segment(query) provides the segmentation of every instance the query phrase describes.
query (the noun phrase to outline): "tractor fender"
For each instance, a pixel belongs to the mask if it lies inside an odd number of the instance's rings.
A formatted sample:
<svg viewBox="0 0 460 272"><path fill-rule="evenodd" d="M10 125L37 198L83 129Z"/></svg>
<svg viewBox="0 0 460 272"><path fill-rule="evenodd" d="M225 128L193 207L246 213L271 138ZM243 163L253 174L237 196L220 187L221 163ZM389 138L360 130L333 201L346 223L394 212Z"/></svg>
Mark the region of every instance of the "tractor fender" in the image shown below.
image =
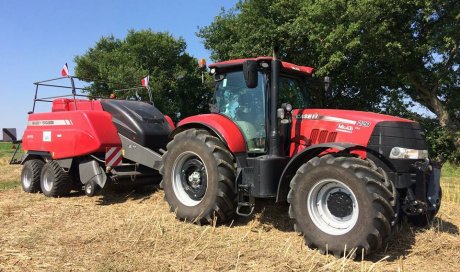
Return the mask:
<svg viewBox="0 0 460 272"><path fill-rule="evenodd" d="M172 130L175 129L175 126L173 121L171 117L167 115L164 115L164 117L168 123Z"/></svg>
<svg viewBox="0 0 460 272"><path fill-rule="evenodd" d="M203 128L208 130L216 135L229 149L233 154L238 153L242 153L246 152L246 145L245 140L242 133L237 125L233 121L226 117L222 115L218 114L204 114L202 115L192 116L184 119L178 123L176 129L173 130L170 136L171 139L177 134L187 129L192 128Z"/></svg>
<svg viewBox="0 0 460 272"><path fill-rule="evenodd" d="M280 178L278 185L277 193L276 202L286 201L289 188L290 180L295 174L298 168L306 162L322 153L323 152L329 149L333 149L339 151L339 152L348 149L353 148L366 149L365 147L352 143L336 143L333 142L329 143L324 143L310 146L294 156L289 162L284 169Z"/></svg>

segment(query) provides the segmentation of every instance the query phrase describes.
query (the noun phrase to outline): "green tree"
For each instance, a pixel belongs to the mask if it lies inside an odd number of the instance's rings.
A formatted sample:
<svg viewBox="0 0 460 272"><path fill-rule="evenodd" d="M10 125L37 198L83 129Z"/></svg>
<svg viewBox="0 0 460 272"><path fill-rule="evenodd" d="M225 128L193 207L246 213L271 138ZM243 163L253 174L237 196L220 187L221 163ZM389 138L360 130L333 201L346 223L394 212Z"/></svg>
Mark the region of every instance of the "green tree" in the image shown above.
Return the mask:
<svg viewBox="0 0 460 272"><path fill-rule="evenodd" d="M397 97L405 97L424 106L437 116L437 121L449 141L459 150L460 144L460 74L459 70L460 60L459 48L460 36L460 1L455 0L277 0L248 0L239 2L232 10L222 12L211 24L200 29L197 35L204 40L205 47L211 51L213 60L269 55L273 44L281 44L281 57L286 60L315 67L318 77L329 75L333 78L332 90L328 94L321 88L314 90L314 98L318 105L324 107L336 107L389 112L394 113L396 107L390 102L395 102ZM404 103L396 106L401 110Z"/></svg>
<svg viewBox="0 0 460 272"><path fill-rule="evenodd" d="M149 85L152 90L154 103L162 112L169 115L175 119L179 113L183 117L207 111L210 94L210 89L201 84L201 73L198 69L198 61L186 53L186 43L182 38L176 39L168 33L158 33L147 30L136 31L130 30L125 39L118 39L112 36L103 37L83 55L75 57L76 67L76 75L91 82L89 95L108 97L114 90L139 86L141 79L150 74L150 81ZM134 91L116 93L118 98L123 98L134 95ZM138 93L144 100L148 99L147 91L139 90Z"/></svg>

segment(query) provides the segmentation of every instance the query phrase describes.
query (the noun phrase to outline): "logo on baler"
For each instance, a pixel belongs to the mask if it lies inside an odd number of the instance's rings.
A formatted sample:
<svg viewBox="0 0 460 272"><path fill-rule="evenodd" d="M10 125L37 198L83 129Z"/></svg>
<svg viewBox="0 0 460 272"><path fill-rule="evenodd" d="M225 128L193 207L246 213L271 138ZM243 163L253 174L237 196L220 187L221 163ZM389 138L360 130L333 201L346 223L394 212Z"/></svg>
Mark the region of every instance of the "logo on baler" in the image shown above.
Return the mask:
<svg viewBox="0 0 460 272"><path fill-rule="evenodd" d="M73 124L72 120L35 120L31 121L28 121L28 126L58 126L69 125L73 125Z"/></svg>

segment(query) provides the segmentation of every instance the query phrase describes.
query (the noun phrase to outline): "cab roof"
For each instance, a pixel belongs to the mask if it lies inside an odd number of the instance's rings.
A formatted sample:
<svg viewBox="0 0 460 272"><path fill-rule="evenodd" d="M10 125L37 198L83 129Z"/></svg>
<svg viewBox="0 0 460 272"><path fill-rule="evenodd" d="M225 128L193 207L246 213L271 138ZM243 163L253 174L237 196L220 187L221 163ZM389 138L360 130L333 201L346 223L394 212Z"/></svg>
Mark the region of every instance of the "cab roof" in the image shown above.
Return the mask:
<svg viewBox="0 0 460 272"><path fill-rule="evenodd" d="M266 57L248 58L231 60L214 63L209 65L209 68L214 68L219 71L223 71L238 68L243 65L244 62L248 60L254 60L260 63L264 62L269 64L273 58L264 56ZM281 61L282 69L286 72L293 72L305 75L312 75L313 71L312 67L298 65L287 62Z"/></svg>

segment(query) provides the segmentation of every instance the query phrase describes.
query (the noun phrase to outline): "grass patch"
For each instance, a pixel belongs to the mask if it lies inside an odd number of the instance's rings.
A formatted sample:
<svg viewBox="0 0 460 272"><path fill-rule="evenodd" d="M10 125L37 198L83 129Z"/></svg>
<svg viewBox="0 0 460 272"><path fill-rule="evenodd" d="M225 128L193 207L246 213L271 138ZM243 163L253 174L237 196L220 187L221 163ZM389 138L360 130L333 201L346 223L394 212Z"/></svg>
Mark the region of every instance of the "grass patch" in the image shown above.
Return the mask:
<svg viewBox="0 0 460 272"><path fill-rule="evenodd" d="M20 180L21 166L17 165L9 165L9 158L3 157L2 159L0 156L0 192L6 190L12 189L13 188L20 187Z"/></svg>
<svg viewBox="0 0 460 272"><path fill-rule="evenodd" d="M16 188L20 187L21 186L18 180L11 180L9 181L4 181L0 182L0 191L5 190Z"/></svg>
<svg viewBox="0 0 460 272"><path fill-rule="evenodd" d="M458 165L448 162L447 162L443 165L441 173L442 177L455 177L460 178L460 165Z"/></svg>
<svg viewBox="0 0 460 272"><path fill-rule="evenodd" d="M443 201L446 201L456 203L460 203L460 166L449 162L446 162L443 166L441 172L441 185L443 192Z"/></svg>
<svg viewBox="0 0 460 272"><path fill-rule="evenodd" d="M0 142L0 150L2 150L11 149L12 145L12 143L10 142Z"/></svg>
<svg viewBox="0 0 460 272"><path fill-rule="evenodd" d="M15 150L15 147L18 145L14 145L10 142L0 142L0 158L11 158Z"/></svg>
<svg viewBox="0 0 460 272"><path fill-rule="evenodd" d="M460 178L454 177L445 177L441 178L441 184L443 196L443 201L451 202L456 203L460 203Z"/></svg>

